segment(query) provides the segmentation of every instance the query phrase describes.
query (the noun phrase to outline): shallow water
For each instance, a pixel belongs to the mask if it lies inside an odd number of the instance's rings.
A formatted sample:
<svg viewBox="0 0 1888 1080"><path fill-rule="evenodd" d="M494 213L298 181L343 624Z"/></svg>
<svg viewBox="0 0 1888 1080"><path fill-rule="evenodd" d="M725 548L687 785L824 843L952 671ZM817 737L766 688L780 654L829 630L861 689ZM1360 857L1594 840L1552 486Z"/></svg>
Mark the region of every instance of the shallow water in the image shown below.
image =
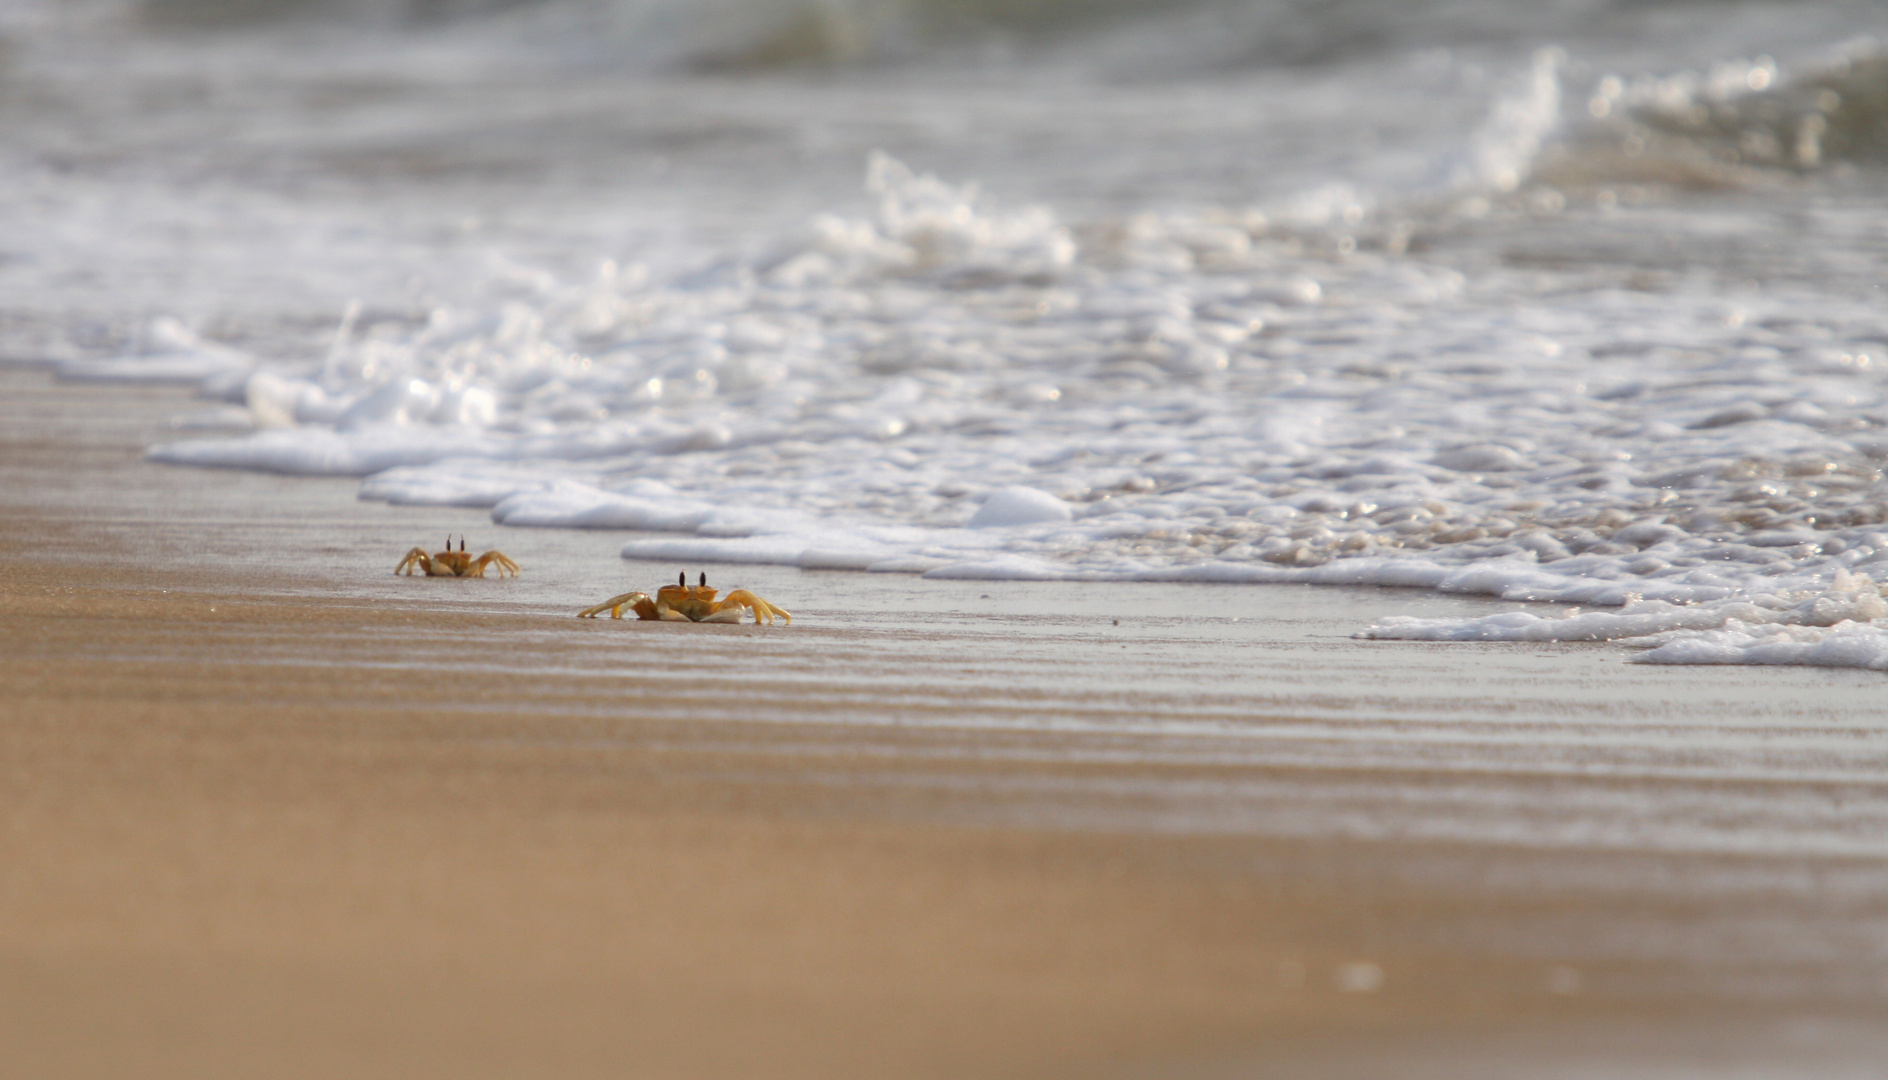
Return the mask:
<svg viewBox="0 0 1888 1080"><path fill-rule="evenodd" d="M1887 22L1871 5L1432 5L1197 3L679 5L571 0L506 6L315 2L278 17L241 4L21 6L5 21L7 320L0 348L76 379L201 381L207 401L151 452L160 462L364 477L363 498L489 509L497 524L659 530L623 555L970 578L1376 584L1620 608L1577 616L1360 620L1373 638L1638 640L1648 661L1888 665L1877 561L1888 557L1886 319L1880 309L1888 52L1862 34Z"/></svg>

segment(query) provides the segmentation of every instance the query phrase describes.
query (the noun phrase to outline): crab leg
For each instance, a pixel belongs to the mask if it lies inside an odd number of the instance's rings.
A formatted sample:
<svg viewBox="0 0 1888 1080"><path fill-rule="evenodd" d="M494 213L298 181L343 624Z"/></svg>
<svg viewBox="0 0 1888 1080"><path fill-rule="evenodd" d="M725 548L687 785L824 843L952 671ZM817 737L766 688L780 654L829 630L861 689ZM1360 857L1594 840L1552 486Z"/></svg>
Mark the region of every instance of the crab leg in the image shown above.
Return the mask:
<svg viewBox="0 0 1888 1080"><path fill-rule="evenodd" d="M502 553L494 550L486 552L476 560L475 576L484 577L484 571L489 564L495 563L500 567L500 577L508 575L515 576L521 571L518 565Z"/></svg>
<svg viewBox="0 0 1888 1080"><path fill-rule="evenodd" d="M739 619L739 608L745 607L753 610L756 623L766 623L771 624L775 615L779 616L789 625L793 616L786 610L773 605L747 590L737 588L715 606L717 614L722 610L732 608L736 611L736 619Z"/></svg>
<svg viewBox="0 0 1888 1080"><path fill-rule="evenodd" d="M646 618L651 616L642 614L642 605L649 605L652 615L655 607L646 593L636 591L617 596L579 612L578 618L593 618L606 609L610 612L610 618L618 619L622 618L622 609L627 606L637 609L639 616Z"/></svg>
<svg viewBox="0 0 1888 1080"><path fill-rule="evenodd" d="M422 548L414 547L408 552L395 571L396 575L404 572L411 576L413 567L417 566L421 571L428 575L432 575L432 565L430 557Z"/></svg>

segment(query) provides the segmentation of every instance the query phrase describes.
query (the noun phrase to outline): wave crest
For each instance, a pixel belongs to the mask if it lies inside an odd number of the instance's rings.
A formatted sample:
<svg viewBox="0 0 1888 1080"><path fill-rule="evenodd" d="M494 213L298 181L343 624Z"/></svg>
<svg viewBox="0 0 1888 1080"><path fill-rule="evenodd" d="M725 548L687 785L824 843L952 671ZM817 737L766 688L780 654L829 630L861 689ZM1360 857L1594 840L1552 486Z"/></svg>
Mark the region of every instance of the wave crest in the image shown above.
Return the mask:
<svg viewBox="0 0 1888 1080"><path fill-rule="evenodd" d="M1693 189L1744 186L1776 172L1809 173L1843 162L1879 162L1888 158L1888 48L1871 38L1845 45L1836 55L1792 75L1767 56L1719 63L1708 70L1626 79L1611 75L1600 80L1585 103L1586 121L1570 127L1565 138L1542 154L1535 175L1542 182L1565 187L1597 186L1612 183L1653 183Z"/></svg>

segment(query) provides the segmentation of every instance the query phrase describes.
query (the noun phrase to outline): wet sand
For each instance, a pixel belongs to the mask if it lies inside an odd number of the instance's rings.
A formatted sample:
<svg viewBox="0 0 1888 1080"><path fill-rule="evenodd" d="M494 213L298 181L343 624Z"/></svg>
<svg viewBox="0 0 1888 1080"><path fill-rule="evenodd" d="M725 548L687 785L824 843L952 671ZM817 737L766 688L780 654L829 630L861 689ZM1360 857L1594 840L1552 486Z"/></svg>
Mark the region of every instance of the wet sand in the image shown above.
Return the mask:
<svg viewBox="0 0 1888 1080"><path fill-rule="evenodd" d="M353 482L183 470L145 464L140 451L193 403L178 389L64 386L31 369L0 369L0 1042L18 1075L42 1077L1873 1076L1888 1047L1888 725L1880 676L1856 671L1637 668L1625 648L1357 642L1347 636L1376 615L1508 606L1399 591L974 583L758 567L706 567L712 584L747 586L796 613L792 627L681 626L572 619L576 608L676 571L617 559L624 533L494 528L483 511L361 504ZM400 554L453 532L525 565L516 581L395 578Z"/></svg>

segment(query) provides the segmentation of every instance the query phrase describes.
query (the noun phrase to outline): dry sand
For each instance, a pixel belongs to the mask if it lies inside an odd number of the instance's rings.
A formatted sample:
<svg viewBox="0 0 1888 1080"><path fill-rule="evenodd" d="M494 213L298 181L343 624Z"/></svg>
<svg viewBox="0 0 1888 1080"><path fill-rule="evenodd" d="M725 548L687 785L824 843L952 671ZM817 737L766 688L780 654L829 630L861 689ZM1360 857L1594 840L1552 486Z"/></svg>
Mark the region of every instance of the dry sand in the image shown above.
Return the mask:
<svg viewBox="0 0 1888 1080"><path fill-rule="evenodd" d="M746 586L796 612L791 628L684 626L572 619L577 607L675 572L616 559L620 533L495 529L481 512L357 503L354 482L164 469L139 456L190 403L181 390L60 386L37 370L0 369L0 1039L10 1075L26 1077L1247 1077L1876 1076L1888 1055L1888 732L1881 677L1860 672L1656 669L1624 665L1624 648L1357 643L1346 635L1377 614L1492 606L1472 600L1370 590L975 584L757 567L708 567L711 583ZM452 531L525 564L516 581L396 579L400 553Z"/></svg>

